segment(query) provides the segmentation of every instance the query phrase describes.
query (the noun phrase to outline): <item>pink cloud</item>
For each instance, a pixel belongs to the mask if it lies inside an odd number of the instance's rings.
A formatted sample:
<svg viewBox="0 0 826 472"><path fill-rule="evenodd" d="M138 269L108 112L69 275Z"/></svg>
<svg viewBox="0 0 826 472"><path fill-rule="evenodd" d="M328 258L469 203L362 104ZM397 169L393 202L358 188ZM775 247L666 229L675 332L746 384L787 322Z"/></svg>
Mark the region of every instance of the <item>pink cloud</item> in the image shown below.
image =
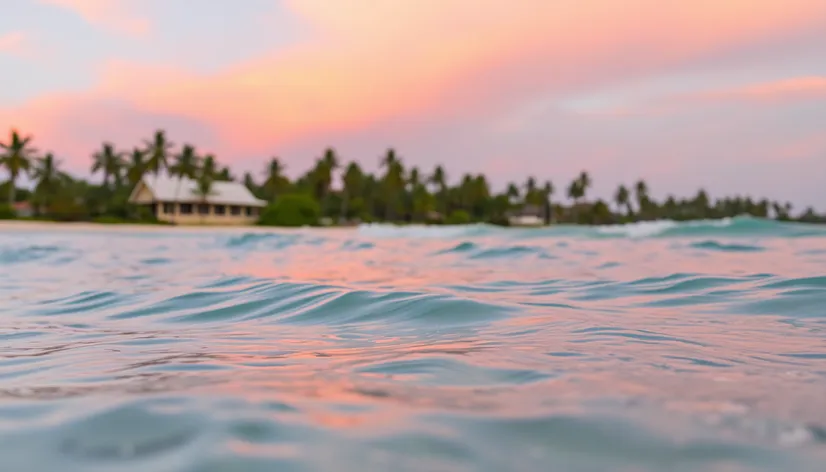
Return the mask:
<svg viewBox="0 0 826 472"><path fill-rule="evenodd" d="M774 155L774 160L785 161L801 161L818 159L819 160L826 159L826 133L820 131L785 144L780 147Z"/></svg>
<svg viewBox="0 0 826 472"><path fill-rule="evenodd" d="M739 88L726 90L709 92L700 97L713 101L735 100L740 101L758 101L769 102L806 99L826 98L826 77L797 77L777 81L755 84Z"/></svg>
<svg viewBox="0 0 826 472"><path fill-rule="evenodd" d="M728 0L699 0L679 3L645 0L614 2L576 0L504 2L500 0L446 0L439 2L388 0L380 2L332 2L328 0L287 0L287 7L313 30L310 39L205 76L172 65L110 62L102 66L97 85L86 92L43 97L14 110L0 110L0 116L39 135L56 137L55 146L65 146L67 122L77 119L75 114L94 115L98 104L117 101L136 116L176 116L203 123L213 130L217 148L230 152L250 154L281 148L321 135L360 131L391 120L443 122L496 114L541 94L553 97L662 72L761 41L766 41L826 27L826 4L821 0ZM72 9L94 24L115 25L122 31L145 32L148 23L131 15L128 3L110 0L40 0ZM125 123L103 120L100 135Z"/></svg>
<svg viewBox="0 0 826 472"><path fill-rule="evenodd" d="M695 109L719 105L766 105L789 104L802 101L821 100L826 99L826 77L804 76L751 84L730 88L713 89L654 98L631 104L577 112L585 115L599 117L630 117L642 115L661 115L672 114L680 110Z"/></svg>
<svg viewBox="0 0 826 472"><path fill-rule="evenodd" d="M38 0L42 3L60 7L73 11L90 24L132 36L143 36L150 31L150 22L144 18L137 17L130 0Z"/></svg>
<svg viewBox="0 0 826 472"><path fill-rule="evenodd" d="M28 55L30 51L27 40L27 35L21 31L13 31L0 36L0 54L6 54L18 56L24 56Z"/></svg>

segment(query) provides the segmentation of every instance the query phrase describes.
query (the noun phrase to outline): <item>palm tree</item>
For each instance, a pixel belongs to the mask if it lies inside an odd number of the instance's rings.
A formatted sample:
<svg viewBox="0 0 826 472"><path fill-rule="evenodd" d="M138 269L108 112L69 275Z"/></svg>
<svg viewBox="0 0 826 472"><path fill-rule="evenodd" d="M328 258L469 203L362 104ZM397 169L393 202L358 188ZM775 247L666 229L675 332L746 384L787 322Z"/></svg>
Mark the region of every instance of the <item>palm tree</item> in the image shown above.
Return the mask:
<svg viewBox="0 0 826 472"><path fill-rule="evenodd" d="M636 196L640 211L642 212L645 206L647 208L648 194L648 188L646 182L643 180L639 180L635 186L635 190Z"/></svg>
<svg viewBox="0 0 826 472"><path fill-rule="evenodd" d="M617 190L615 194L614 199L618 207L618 213L625 206L629 215L631 214L630 203L630 193L628 189L624 185L620 185Z"/></svg>
<svg viewBox="0 0 826 472"><path fill-rule="evenodd" d="M543 208L545 223L550 224L552 217L552 208L551 197L555 190L552 182L549 180L544 183L541 194L542 194Z"/></svg>
<svg viewBox="0 0 826 472"><path fill-rule="evenodd" d="M255 195L260 198L260 189L256 183L254 178L250 172L245 172L244 176L243 181L244 186L248 189Z"/></svg>
<svg viewBox="0 0 826 472"><path fill-rule="evenodd" d="M411 168L403 186L406 190L405 195L405 203L407 214L411 216L411 220L415 221L416 220L415 216L421 214L414 211L414 203L415 193L420 193L417 187L422 186L421 178L421 174L418 167Z"/></svg>
<svg viewBox="0 0 826 472"><path fill-rule="evenodd" d="M271 202L273 202L284 187L287 180L283 174L285 167L277 157L272 157L266 167L264 172L265 180L262 186L265 199Z"/></svg>
<svg viewBox="0 0 826 472"><path fill-rule="evenodd" d="M328 200L331 188L333 176L333 172L339 167L339 160L333 148L327 148L324 153L322 158L317 161L316 166L313 172L317 196L321 201L321 215L326 216L327 212Z"/></svg>
<svg viewBox="0 0 826 472"><path fill-rule="evenodd" d="M337 157L336 151L332 148L327 148L324 153L322 160L326 166L331 170L329 171L334 171L339 168L340 165L338 155Z"/></svg>
<svg viewBox="0 0 826 472"><path fill-rule="evenodd" d="M195 194L200 198L201 205L207 205L208 198L212 193L212 188L214 180L213 176L202 169L196 180ZM201 216L201 224L205 219L199 207L198 211Z"/></svg>
<svg viewBox="0 0 826 472"><path fill-rule="evenodd" d="M146 171L147 167L145 159L145 153L138 148L134 148L131 154L127 167L126 176L130 186L134 188L143 177Z"/></svg>
<svg viewBox="0 0 826 472"><path fill-rule="evenodd" d="M164 130L157 130L154 135L152 140L145 140L147 158L146 165L146 171L154 175L156 180L162 171L166 169L168 165L169 154L175 145L167 140Z"/></svg>
<svg viewBox="0 0 826 472"><path fill-rule="evenodd" d="M520 194L520 192L518 186L514 183L510 183L507 188L506 193L506 194L511 202L519 198Z"/></svg>
<svg viewBox="0 0 826 472"><path fill-rule="evenodd" d="M569 185L567 191L567 196L574 201L574 204L571 213L574 217L574 221L579 222L579 201L584 195L583 181L580 177L572 181Z"/></svg>
<svg viewBox="0 0 826 472"><path fill-rule="evenodd" d="M404 182L403 173L404 175L404 169L394 149L390 148L381 160L381 167L387 169L382 180L385 193L385 220L390 221L394 216L396 207L398 204L398 192L402 189Z"/></svg>
<svg viewBox="0 0 826 472"><path fill-rule="evenodd" d="M175 195L175 199L177 200L183 178L193 180L197 174L198 170L198 162L199 158L193 145L185 144L182 148L180 153L175 156L175 161L169 168L169 173L172 178L177 177L178 180Z"/></svg>
<svg viewBox="0 0 826 472"><path fill-rule="evenodd" d="M447 200L446 202L447 190L446 174L442 165L437 165L435 168L433 173L428 182L432 184L436 187L439 203L439 210L444 216L447 212Z"/></svg>
<svg viewBox="0 0 826 472"><path fill-rule="evenodd" d="M592 181L589 175L586 171L582 171L578 177L580 198L584 198L587 192L588 188L592 186Z"/></svg>
<svg viewBox="0 0 826 472"><path fill-rule="evenodd" d="M220 181L229 182L234 181L235 179L229 167L224 165L216 175L216 180Z"/></svg>
<svg viewBox="0 0 826 472"><path fill-rule="evenodd" d="M491 197L490 187L485 176L483 174L479 174L472 178L470 186L471 190L470 197L470 209L474 217L478 220L482 220L484 219L489 208L489 204Z"/></svg>
<svg viewBox="0 0 826 472"><path fill-rule="evenodd" d="M535 177L529 177L526 182L525 187L525 191L524 204L535 204L537 199L537 185Z"/></svg>
<svg viewBox="0 0 826 472"><path fill-rule="evenodd" d="M12 129L10 133L10 138L9 143L0 143L0 149L2 149L2 154L0 154L0 167L4 167L9 175L8 203L10 206L14 204L16 189L16 180L23 172L28 173L31 168L31 162L36 150L30 146L32 136L28 136L22 137L17 130Z"/></svg>
<svg viewBox="0 0 826 472"><path fill-rule="evenodd" d="M709 212L710 200L704 189L700 189L694 199L691 203L694 207L695 211L695 217L701 218L705 218ZM646 195L645 200L647 203L648 199Z"/></svg>
<svg viewBox="0 0 826 472"><path fill-rule="evenodd" d="M103 173L103 186L107 189L111 189L110 184L110 180L113 176L117 180L119 180L119 176L123 167L123 153L116 151L114 145L108 142L104 142L100 151L93 154L93 163L91 169L93 175L100 171Z"/></svg>
<svg viewBox="0 0 826 472"><path fill-rule="evenodd" d="M360 193L361 188L362 188L364 175L359 165L355 162L350 162L345 171L343 178L343 190L341 214L340 218L343 220L347 219L347 215L349 207L350 200Z"/></svg>
<svg viewBox="0 0 826 472"><path fill-rule="evenodd" d="M389 169L399 162L399 160L394 149L390 147L386 153L380 160L380 167L382 168Z"/></svg>
<svg viewBox="0 0 826 472"><path fill-rule="evenodd" d="M421 182L421 175L418 167L413 167L410 171L408 177L408 183L411 189L411 190L418 186Z"/></svg>
<svg viewBox="0 0 826 472"><path fill-rule="evenodd" d="M201 171L201 175L207 178L212 182L215 181L218 174L218 170L217 169L218 165L214 155L208 154L204 156L202 164Z"/></svg>
<svg viewBox="0 0 826 472"><path fill-rule="evenodd" d="M430 221L429 213L434 210L435 204L435 200L433 195L429 193L425 185L420 182L419 181L411 191L411 214L414 221L422 220Z"/></svg>
<svg viewBox="0 0 826 472"><path fill-rule="evenodd" d="M42 158L38 158L37 163L32 172L32 176L35 181L35 193L47 209L51 207L51 201L61 181L66 179L68 176L59 170L60 161L54 158L53 153L48 153Z"/></svg>
<svg viewBox="0 0 826 472"><path fill-rule="evenodd" d="M579 199L583 197L584 193L580 179L576 179L571 182L567 190L567 196L574 201L574 205L578 207Z"/></svg>

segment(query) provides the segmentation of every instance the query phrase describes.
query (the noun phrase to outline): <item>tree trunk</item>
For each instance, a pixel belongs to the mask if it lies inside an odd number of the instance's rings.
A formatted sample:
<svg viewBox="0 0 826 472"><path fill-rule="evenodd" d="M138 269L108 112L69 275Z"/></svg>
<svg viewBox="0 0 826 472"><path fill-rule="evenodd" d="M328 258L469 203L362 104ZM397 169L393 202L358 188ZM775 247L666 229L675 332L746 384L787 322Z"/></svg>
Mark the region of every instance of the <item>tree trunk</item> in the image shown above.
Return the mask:
<svg viewBox="0 0 826 472"><path fill-rule="evenodd" d="M16 176L12 174L10 176L9 183L8 200L8 204L11 208L15 202L16 186L15 187Z"/></svg>
<svg viewBox="0 0 826 472"><path fill-rule="evenodd" d="M347 220L347 215L349 200L349 195L347 191L343 192L342 205L340 212L340 219L339 223L341 223Z"/></svg>
<svg viewBox="0 0 826 472"><path fill-rule="evenodd" d="M157 172L154 172L154 183L155 191L152 192L153 197L152 199L152 203L155 204L156 203L155 194L157 191L157 182L159 171L155 171Z"/></svg>
<svg viewBox="0 0 826 472"><path fill-rule="evenodd" d="M179 212L178 198L180 190L182 175L179 175L175 194L173 200L173 217L175 217L178 215L175 213Z"/></svg>
<svg viewBox="0 0 826 472"><path fill-rule="evenodd" d="M546 226L551 224L553 219L552 210L552 204L550 200L546 199L544 203L544 214L545 222Z"/></svg>
<svg viewBox="0 0 826 472"><path fill-rule="evenodd" d="M385 200L385 222L387 223L391 222L391 217L393 216L392 207L395 202L389 198Z"/></svg>

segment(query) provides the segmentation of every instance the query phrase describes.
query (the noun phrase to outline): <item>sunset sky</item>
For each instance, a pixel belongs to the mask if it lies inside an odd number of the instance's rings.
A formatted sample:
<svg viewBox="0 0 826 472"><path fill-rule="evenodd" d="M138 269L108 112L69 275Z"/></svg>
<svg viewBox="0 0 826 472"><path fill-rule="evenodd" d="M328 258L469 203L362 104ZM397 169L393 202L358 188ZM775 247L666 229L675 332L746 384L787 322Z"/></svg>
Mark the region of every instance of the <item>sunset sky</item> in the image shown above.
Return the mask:
<svg viewBox="0 0 826 472"><path fill-rule="evenodd" d="M373 171L382 152L393 145L405 161L427 170L442 162L455 180L465 171L487 173L498 190L509 180L523 182L529 174L555 182L558 198L578 171L588 169L594 178L593 195L609 197L618 183L646 178L656 198L671 192L688 197L702 185L713 195L749 193L826 210L826 0L698 0L675 2L651 0L4 0L0 23L0 125L34 135L38 149L54 151L71 172L88 173L89 155L106 139L127 150L162 127L175 143L192 142L232 166L238 175L248 169L260 174L268 157L281 156L292 176L306 169L327 145L337 148L343 160L355 159Z"/></svg>

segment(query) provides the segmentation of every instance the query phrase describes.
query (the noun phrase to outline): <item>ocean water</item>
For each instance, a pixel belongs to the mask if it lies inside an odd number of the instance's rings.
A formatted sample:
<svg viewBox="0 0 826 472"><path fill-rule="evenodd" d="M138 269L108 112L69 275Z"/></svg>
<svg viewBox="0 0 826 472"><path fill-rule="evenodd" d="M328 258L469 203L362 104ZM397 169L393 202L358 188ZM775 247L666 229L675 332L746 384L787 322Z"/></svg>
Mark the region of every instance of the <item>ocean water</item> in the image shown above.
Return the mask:
<svg viewBox="0 0 826 472"><path fill-rule="evenodd" d="M145 471L645 471L826 471L826 228L739 218L691 223L660 222L601 228L502 229L484 226L274 230L99 227L9 225L0 227L0 471Z"/></svg>

